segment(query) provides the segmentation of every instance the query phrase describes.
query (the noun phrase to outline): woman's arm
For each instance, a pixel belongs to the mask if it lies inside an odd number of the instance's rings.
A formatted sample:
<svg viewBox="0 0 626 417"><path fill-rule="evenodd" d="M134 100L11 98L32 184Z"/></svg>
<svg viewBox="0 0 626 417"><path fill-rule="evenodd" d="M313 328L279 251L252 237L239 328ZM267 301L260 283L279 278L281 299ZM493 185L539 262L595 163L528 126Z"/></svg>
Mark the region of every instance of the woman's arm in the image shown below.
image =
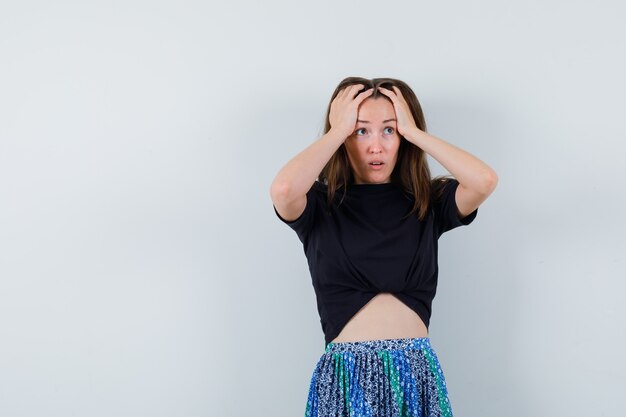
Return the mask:
<svg viewBox="0 0 626 417"><path fill-rule="evenodd" d="M460 217L464 217L474 211L493 191L497 185L498 179L496 172L484 162L464 150L441 139L416 128L407 132L404 136L407 140L420 148L435 159L451 173L459 182L455 197Z"/></svg>
<svg viewBox="0 0 626 417"><path fill-rule="evenodd" d="M270 187L270 196L279 214L286 220L295 220L304 210L307 201L306 195L324 167L346 138L344 133L332 129L291 159L287 164L280 169Z"/></svg>
<svg viewBox="0 0 626 417"><path fill-rule="evenodd" d="M364 86L360 84L355 84L343 88L336 96L331 103L329 111L329 122L331 129L320 138L290 160L277 174L270 187L270 195L277 212L286 220L295 220L303 213L307 201L306 194L310 189L324 167L346 138L353 133L356 123L359 104L373 93L374 89L359 92Z"/></svg>

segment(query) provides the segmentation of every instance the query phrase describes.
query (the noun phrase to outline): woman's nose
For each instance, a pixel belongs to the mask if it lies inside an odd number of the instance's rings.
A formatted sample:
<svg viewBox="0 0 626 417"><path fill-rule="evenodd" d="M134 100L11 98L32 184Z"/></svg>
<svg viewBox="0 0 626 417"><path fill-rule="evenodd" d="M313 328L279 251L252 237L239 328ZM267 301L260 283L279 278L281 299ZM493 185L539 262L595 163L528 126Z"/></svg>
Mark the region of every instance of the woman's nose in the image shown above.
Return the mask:
<svg viewBox="0 0 626 417"><path fill-rule="evenodd" d="M370 151L380 151L382 148L382 137L381 139L380 135L375 135L372 137L372 141L370 143Z"/></svg>

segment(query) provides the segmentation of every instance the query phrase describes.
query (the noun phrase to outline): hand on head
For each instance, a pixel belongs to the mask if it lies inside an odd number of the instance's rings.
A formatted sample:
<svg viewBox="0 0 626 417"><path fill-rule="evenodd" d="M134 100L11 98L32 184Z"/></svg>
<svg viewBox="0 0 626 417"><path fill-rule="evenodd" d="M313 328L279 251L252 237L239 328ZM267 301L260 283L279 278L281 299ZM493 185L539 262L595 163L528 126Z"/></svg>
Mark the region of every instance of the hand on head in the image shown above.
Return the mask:
<svg viewBox="0 0 626 417"><path fill-rule="evenodd" d="M399 88L395 86L392 87L393 91L379 86L378 89L383 94L391 99L396 114L397 124L397 129L400 135L404 136L412 130L418 129L412 115L408 104L404 98Z"/></svg>
<svg viewBox="0 0 626 417"><path fill-rule="evenodd" d="M358 92L364 88L364 84L355 84L345 87L340 91L332 102L330 108L329 121L332 129L341 132L346 138L354 132L358 115L358 109L361 103L375 91L372 87L367 90Z"/></svg>

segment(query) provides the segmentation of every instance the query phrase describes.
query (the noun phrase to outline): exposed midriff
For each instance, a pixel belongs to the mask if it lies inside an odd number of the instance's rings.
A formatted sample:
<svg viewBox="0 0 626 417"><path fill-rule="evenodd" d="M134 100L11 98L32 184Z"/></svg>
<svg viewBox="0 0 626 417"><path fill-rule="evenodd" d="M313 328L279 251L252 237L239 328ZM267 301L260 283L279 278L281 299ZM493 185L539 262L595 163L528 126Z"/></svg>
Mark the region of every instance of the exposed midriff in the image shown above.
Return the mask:
<svg viewBox="0 0 626 417"><path fill-rule="evenodd" d="M428 329L418 314L397 298L390 293L379 293L366 304L348 321L336 338L331 342L348 342L383 339L428 337Z"/></svg>

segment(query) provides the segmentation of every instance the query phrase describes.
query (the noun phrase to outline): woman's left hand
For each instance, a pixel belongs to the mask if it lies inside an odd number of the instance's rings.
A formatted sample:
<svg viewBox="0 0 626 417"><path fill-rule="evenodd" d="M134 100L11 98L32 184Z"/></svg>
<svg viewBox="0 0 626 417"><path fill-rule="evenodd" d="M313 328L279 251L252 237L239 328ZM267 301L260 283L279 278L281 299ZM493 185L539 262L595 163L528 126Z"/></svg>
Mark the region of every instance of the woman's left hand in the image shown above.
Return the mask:
<svg viewBox="0 0 626 417"><path fill-rule="evenodd" d="M395 86L393 86L394 91L389 90L382 87L378 87L379 91L391 99L396 114L397 122L397 129L400 134L406 138L407 134L412 131L419 130L410 111L410 109L399 88Z"/></svg>

